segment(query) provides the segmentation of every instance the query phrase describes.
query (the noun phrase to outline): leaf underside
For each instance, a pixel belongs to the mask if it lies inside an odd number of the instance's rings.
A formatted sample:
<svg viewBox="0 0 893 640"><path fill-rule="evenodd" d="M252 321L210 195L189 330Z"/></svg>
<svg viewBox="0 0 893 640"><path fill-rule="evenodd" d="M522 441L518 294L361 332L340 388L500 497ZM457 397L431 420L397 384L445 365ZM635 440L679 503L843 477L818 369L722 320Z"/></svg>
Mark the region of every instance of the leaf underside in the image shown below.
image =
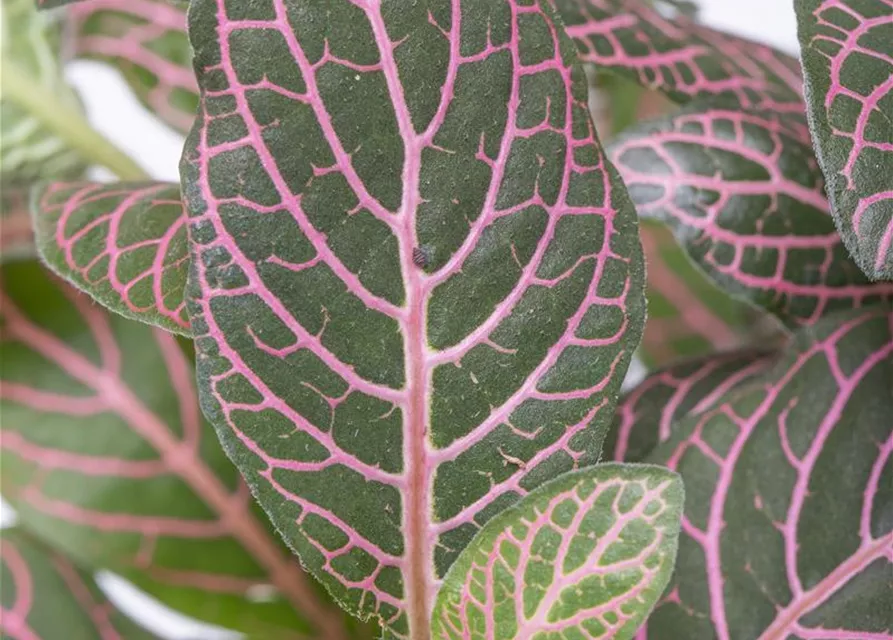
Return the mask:
<svg viewBox="0 0 893 640"><path fill-rule="evenodd" d="M187 132L193 124L198 103L198 92L191 64L191 50L186 32L186 10L166 0L92 0L71 6L69 12L74 40L74 56L81 58L95 59L107 62L119 70L140 101L163 121L178 131Z"/></svg>
<svg viewBox="0 0 893 640"><path fill-rule="evenodd" d="M5 529L0 536L0 630L4 638L27 640L61 638L102 638L106 640L151 640L157 637L127 619L109 603L89 574L79 569L64 557L49 550L25 535L22 531Z"/></svg>
<svg viewBox="0 0 893 640"><path fill-rule="evenodd" d="M487 640L523 638L595 638L629 640L656 602L670 577L676 552L684 491L679 477L663 468L645 465L603 464L567 475L548 483L488 522L450 570L439 593L433 619L433 638L448 640Z"/></svg>
<svg viewBox="0 0 893 640"><path fill-rule="evenodd" d="M809 145L799 140L785 115L721 107L695 103L672 116L636 126L611 145L609 152L624 179L641 216L665 221L696 262L722 287L775 314L788 325L810 324L829 312L893 299L893 284L873 284L852 261L830 215L822 176Z"/></svg>
<svg viewBox="0 0 893 640"><path fill-rule="evenodd" d="M762 374L777 360L777 355L752 349L740 349L681 361L652 373L619 401L614 424L605 441L604 457L618 461L637 462L643 460L661 442L667 440L677 427L677 421L691 415L698 415L712 408L724 395L749 383Z"/></svg>
<svg viewBox="0 0 893 640"><path fill-rule="evenodd" d="M893 1L885 0L795 0L810 122L819 160L826 177L834 215L846 245L867 275L874 279L893 280Z"/></svg>
<svg viewBox="0 0 893 640"><path fill-rule="evenodd" d="M305 564L351 612L382 617L397 637L426 638L433 595L447 568L484 522L541 483L565 471L596 463L618 389L643 323L642 266L632 206L597 143L587 110L585 78L575 64L574 45L556 28L549 9L530 0L335 1L331 2L195 0L190 10L190 28L203 104L181 165L194 253L188 294L204 408L255 494Z"/></svg>
<svg viewBox="0 0 893 640"><path fill-rule="evenodd" d="M19 525L85 566L115 571L171 607L208 622L276 640L370 638L373 632L353 635L353 626L312 582L279 539L218 444L213 429L201 418L193 378L193 365L173 335L105 311L31 261L4 265L2 276L2 379L0 398L3 420L0 447L4 498L16 509Z"/></svg>
<svg viewBox="0 0 893 640"><path fill-rule="evenodd" d="M725 396L713 409L685 419L674 427L674 434L650 456L649 461L666 465L682 474L687 496L674 578L640 636L649 639L710 638L737 640L804 638L852 638L878 640L889 638L893 561L893 432L890 419L893 408L893 311L881 305L872 309L841 312L797 333L795 347L759 382Z"/></svg>
<svg viewBox="0 0 893 640"><path fill-rule="evenodd" d="M190 332L184 297L189 261L186 227L187 223L182 204L179 185L159 182L102 184L101 183L53 183L37 189L32 197L32 212L38 249L41 256L55 272L108 308L127 317L186 335Z"/></svg>

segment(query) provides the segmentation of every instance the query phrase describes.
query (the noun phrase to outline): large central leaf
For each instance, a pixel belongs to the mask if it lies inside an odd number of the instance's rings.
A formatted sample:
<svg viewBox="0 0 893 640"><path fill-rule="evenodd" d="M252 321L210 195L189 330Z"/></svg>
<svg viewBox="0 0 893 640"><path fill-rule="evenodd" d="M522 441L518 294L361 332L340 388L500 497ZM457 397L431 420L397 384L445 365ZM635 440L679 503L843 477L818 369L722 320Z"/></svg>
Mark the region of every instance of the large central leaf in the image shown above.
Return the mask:
<svg viewBox="0 0 893 640"><path fill-rule="evenodd" d="M195 0L190 8L190 32L201 93L200 114L184 156L183 170L194 257L189 289L204 407L258 498L302 560L352 612L379 615L398 636L427 639L430 612L441 577L482 524L547 479L597 461L621 379L641 330L643 311L641 256L629 197L599 148L586 106L586 81L574 63L575 50L544 6L529 0L240 1Z"/></svg>

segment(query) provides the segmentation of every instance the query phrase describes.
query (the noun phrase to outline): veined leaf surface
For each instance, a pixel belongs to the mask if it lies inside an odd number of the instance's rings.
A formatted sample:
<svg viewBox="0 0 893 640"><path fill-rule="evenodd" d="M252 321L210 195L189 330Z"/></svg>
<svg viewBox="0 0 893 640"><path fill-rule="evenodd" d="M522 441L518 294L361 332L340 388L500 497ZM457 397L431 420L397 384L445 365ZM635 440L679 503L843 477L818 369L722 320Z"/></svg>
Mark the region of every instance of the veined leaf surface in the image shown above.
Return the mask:
<svg viewBox="0 0 893 640"><path fill-rule="evenodd" d="M834 224L824 192L824 181L810 147L791 133L785 116L696 104L671 117L639 125L610 146L610 152L641 215L666 221L697 263L724 288L770 311L789 325L807 324L834 310L857 307L880 300L893 298L893 284L872 284L851 259Z"/></svg>
<svg viewBox="0 0 893 640"><path fill-rule="evenodd" d="M872 309L840 312L798 332L795 347L760 382L728 395L707 412L685 419L648 460L670 466L683 476L687 497L675 573L669 588L640 635L647 639L712 638L719 640L783 640L791 638L882 640L889 639L893 552L893 431L890 419L893 403L893 310L881 305Z"/></svg>
<svg viewBox="0 0 893 640"><path fill-rule="evenodd" d="M820 164L825 174L834 214L845 243L865 273L874 279L893 280L893 0L795 0L810 121Z"/></svg>
<svg viewBox="0 0 893 640"><path fill-rule="evenodd" d="M186 228L187 222L178 184L152 183L54 183L38 189L33 196L32 209L38 248L42 257L55 272L108 308L127 317L183 334L189 334L189 323L185 307L184 292L189 263Z"/></svg>
<svg viewBox="0 0 893 640"><path fill-rule="evenodd" d="M677 475L663 468L649 465L623 465L610 463L567 474L544 485L488 522L451 568L438 595L433 621L433 637L445 640L481 640L543 638L579 638L629 640L651 610L669 580L676 553L683 502L683 486Z"/></svg>
<svg viewBox="0 0 893 640"><path fill-rule="evenodd" d="M638 462L644 459L657 445L670 437L678 421L689 415L698 415L711 408L727 393L763 374L777 358L766 352L749 349L742 349L677 362L651 374L619 401L614 424L605 441L604 457L619 461Z"/></svg>
<svg viewBox="0 0 893 640"><path fill-rule="evenodd" d="M281 542L218 443L212 428L201 419L193 379L193 366L173 335L109 313L49 274L35 262L18 262L2 267L2 380L0 402L3 418L0 452L4 496L16 510L20 525L85 566L115 571L169 606L203 620L268 639L369 638L371 633L355 636L351 630L354 624L327 598Z"/></svg>
<svg viewBox="0 0 893 640"><path fill-rule="evenodd" d="M74 54L79 57L103 60L119 69L139 100L162 120L179 131L187 132L194 122L198 101L198 92L191 64L192 54L185 28L186 20L185 9L165 0L93 0L73 5L68 11L74 30Z"/></svg>
<svg viewBox="0 0 893 640"><path fill-rule="evenodd" d="M599 148L587 109L586 85L572 44L554 24L549 7L531 0L433 0L411 4L398 0L333 2L194 0L190 10L190 30L202 99L199 122L187 146L182 169L194 251L190 301L204 409L263 506L306 565L355 613L379 615L397 636L426 640L435 592L446 570L484 522L547 479L596 462L621 380L641 331L643 308L641 255L632 207L621 183Z"/></svg>
<svg viewBox="0 0 893 640"><path fill-rule="evenodd" d="M75 93L67 84L62 73L61 26L59 16L38 12L32 0L2 0L0 7L2 11L0 49L4 64L15 68L33 82L51 91L60 107L80 111L80 103ZM4 189L13 184L30 184L39 178L68 179L79 177L87 166L80 154L71 149L39 120L7 96L0 96L0 169Z"/></svg>
<svg viewBox="0 0 893 640"><path fill-rule="evenodd" d="M648 87L664 92L673 100L684 103L696 98L720 97L742 107L752 107L799 116L801 127L806 128L799 63L797 59L761 44L699 25L688 16L667 17L645 0L554 0L567 27L567 33L575 40L582 60L602 69L621 73Z"/></svg>
<svg viewBox="0 0 893 640"><path fill-rule="evenodd" d="M10 640L40 640L100 638L104 640L150 640L157 637L140 628L113 607L99 589L91 575L79 569L67 559L29 538L22 531L6 529L0 535L0 633Z"/></svg>

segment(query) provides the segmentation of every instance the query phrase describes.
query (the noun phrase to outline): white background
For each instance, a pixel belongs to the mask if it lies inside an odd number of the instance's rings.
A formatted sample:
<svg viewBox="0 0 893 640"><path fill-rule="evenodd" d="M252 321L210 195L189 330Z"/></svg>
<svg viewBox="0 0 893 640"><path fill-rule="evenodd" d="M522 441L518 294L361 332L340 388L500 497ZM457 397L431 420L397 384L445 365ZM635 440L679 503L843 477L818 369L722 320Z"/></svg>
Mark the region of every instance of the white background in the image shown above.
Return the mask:
<svg viewBox="0 0 893 640"><path fill-rule="evenodd" d="M139 105L115 71L97 63L77 62L69 68L68 78L78 89L84 101L89 118L96 128L116 142L157 179L178 181L177 167L182 143L181 137L156 120ZM721 29L773 45L793 54L797 52L795 20L791 0L700 0L700 17L703 22ZM102 575L100 581L122 608L136 616L148 627L164 638L188 640L214 640L239 636L189 620L140 594L133 587L114 576ZM11 513L5 505L0 512L0 518L8 524Z"/></svg>

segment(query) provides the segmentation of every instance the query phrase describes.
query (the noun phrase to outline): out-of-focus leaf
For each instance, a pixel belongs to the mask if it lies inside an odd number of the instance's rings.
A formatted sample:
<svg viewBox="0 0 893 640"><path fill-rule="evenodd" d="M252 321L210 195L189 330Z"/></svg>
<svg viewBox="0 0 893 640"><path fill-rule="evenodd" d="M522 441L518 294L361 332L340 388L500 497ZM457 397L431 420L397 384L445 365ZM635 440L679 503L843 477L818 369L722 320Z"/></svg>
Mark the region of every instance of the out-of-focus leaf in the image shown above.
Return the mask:
<svg viewBox="0 0 893 640"><path fill-rule="evenodd" d="M35 251L31 219L28 208L28 189L11 185L4 185L0 191L0 262L25 257L33 257Z"/></svg>
<svg viewBox="0 0 893 640"><path fill-rule="evenodd" d="M370 638L372 632L344 615L301 568L276 535L200 414L193 379L193 365L173 335L109 313L49 274L35 262L4 264L0 305L2 324L0 469L4 497L16 509L19 525L88 568L113 570L171 607L197 618L266 639L328 639Z"/></svg>
<svg viewBox="0 0 893 640"><path fill-rule="evenodd" d="M34 0L2 0L0 7L0 53L4 66L13 66L35 83L50 91L60 108L80 110L80 103L73 90L66 84L61 67L61 23L58 14L37 11ZM27 185L42 177L61 179L80 177L87 165L81 156L44 127L43 123L6 97L0 96L0 172L4 189L10 184Z"/></svg>
<svg viewBox="0 0 893 640"><path fill-rule="evenodd" d="M800 141L787 125L787 117L774 114L695 104L672 116L635 127L611 145L609 151L627 185L640 215L662 220L673 228L677 238L701 267L725 289L769 310L790 326L809 324L833 310L856 308L883 299L893 299L893 284L873 284L850 257L830 215L822 176L809 145Z"/></svg>
<svg viewBox="0 0 893 640"><path fill-rule="evenodd" d="M669 466L682 474L687 496L675 573L664 596L649 619L643 639L715 638L719 640L845 639L886 640L890 637L890 604L893 600L893 447L893 310L880 304L874 308L837 313L797 332L796 344L766 376L742 390L725 395L711 410L684 419L647 460Z"/></svg>
<svg viewBox="0 0 893 640"><path fill-rule="evenodd" d="M614 424L605 441L604 457L618 461L635 462L643 460L657 445L670 437L678 421L689 415L698 415L711 408L727 393L742 386L767 370L778 359L775 354L748 349L709 355L673 364L651 374L620 400Z"/></svg>
<svg viewBox="0 0 893 640"><path fill-rule="evenodd" d="M54 271L110 309L127 317L183 334L189 334L189 324L185 308L184 291L189 264L185 214L180 196L179 184L154 183L54 183L38 189L33 196L32 207L37 243L41 256Z"/></svg>
<svg viewBox="0 0 893 640"><path fill-rule="evenodd" d="M893 0L796 0L808 110L819 162L824 172L834 215L846 245L866 274L873 279L893 280Z"/></svg>
<svg viewBox="0 0 893 640"><path fill-rule="evenodd" d="M194 122L198 101L198 92L194 73L191 64L191 49L185 29L186 21L185 8L164 0L91 0L72 6L69 10L74 36L74 54L78 57L103 60L119 69L139 100L162 120L179 131L187 132Z"/></svg>
<svg viewBox="0 0 893 640"><path fill-rule="evenodd" d="M476 640L546 638L575 638L629 640L649 613L670 578L675 559L684 494L679 476L663 468L649 465L604 464L564 475L542 486L488 522L450 569L437 597L433 619L433 637L445 640Z"/></svg>
<svg viewBox="0 0 893 640"><path fill-rule="evenodd" d="M150 640L157 637L139 627L114 608L99 589L91 575L78 568L65 557L48 549L18 530L4 530L0 536L0 633L10 640L55 640L59 639L84 640Z"/></svg>
<svg viewBox="0 0 893 640"><path fill-rule="evenodd" d="M354 612L378 615L392 627L391 635L426 640L436 587L460 551L486 521L542 483L566 471L594 464L643 320L641 252L628 196L596 141L586 102L586 87L573 44L555 24L548 4L527 0L438 0L426 3L281 0L251 4L233 0L193 0L188 16L203 104L181 165L194 251L189 301L204 409L276 525L309 568Z"/></svg>

